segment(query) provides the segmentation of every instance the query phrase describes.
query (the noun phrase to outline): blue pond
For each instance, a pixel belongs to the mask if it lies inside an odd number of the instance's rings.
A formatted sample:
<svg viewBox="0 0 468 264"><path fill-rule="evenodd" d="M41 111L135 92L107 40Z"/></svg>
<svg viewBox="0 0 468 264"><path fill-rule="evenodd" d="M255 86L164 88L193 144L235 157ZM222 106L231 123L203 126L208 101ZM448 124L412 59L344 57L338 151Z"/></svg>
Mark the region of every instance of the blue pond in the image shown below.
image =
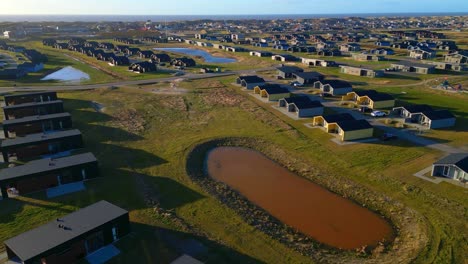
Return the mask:
<svg viewBox="0 0 468 264"><path fill-rule="evenodd" d="M230 63L238 61L235 59L224 57L216 57L205 51L196 49L188 48L155 48L155 50L159 50L168 52L179 53L191 56L196 56L201 57L208 63Z"/></svg>

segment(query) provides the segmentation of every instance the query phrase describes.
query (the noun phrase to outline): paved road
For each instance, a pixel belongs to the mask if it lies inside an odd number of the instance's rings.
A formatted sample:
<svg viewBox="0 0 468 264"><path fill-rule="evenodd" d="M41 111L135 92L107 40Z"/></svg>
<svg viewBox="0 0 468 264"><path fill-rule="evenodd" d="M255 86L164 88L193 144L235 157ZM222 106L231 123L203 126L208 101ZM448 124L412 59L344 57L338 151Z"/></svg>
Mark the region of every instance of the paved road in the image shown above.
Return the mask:
<svg viewBox="0 0 468 264"><path fill-rule="evenodd" d="M40 86L28 86L18 85L15 87L0 87L0 92L14 92L37 91L51 91L74 90L87 90L105 87L115 86L138 85L150 84L162 82L168 82L173 81L178 79L191 80L210 78L228 76L242 74L253 74L257 72L262 71L274 70L276 67L270 67L266 68L253 69L245 70L231 71L219 73L193 74L187 74L179 76L175 76L163 78L150 79L142 80L122 81L118 81L109 83L95 84L83 85L74 85Z"/></svg>

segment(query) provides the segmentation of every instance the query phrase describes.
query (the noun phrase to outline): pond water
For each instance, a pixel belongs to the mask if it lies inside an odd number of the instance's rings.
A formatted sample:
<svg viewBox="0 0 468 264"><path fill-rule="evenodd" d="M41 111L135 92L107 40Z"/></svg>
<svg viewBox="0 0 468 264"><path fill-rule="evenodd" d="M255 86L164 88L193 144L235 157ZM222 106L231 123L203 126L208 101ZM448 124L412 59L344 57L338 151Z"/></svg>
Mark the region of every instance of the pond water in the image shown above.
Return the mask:
<svg viewBox="0 0 468 264"><path fill-rule="evenodd" d="M230 63L235 62L238 60L231 58L223 57L219 57L213 56L209 53L203 50L194 49L190 48L155 48L155 50L159 50L168 52L179 53L191 56L195 56L202 57L206 63Z"/></svg>
<svg viewBox="0 0 468 264"><path fill-rule="evenodd" d="M91 78L88 74L81 71L70 66L67 66L42 78L43 81L48 80L69 81L75 81L88 80Z"/></svg>
<svg viewBox="0 0 468 264"><path fill-rule="evenodd" d="M207 156L207 168L209 176L216 180L225 183L235 190L239 192L247 199L265 210L277 219L290 226L295 228L304 234L318 241L333 247L344 249L350 249L359 248L365 245L374 246L384 239L389 242L393 236L392 228L387 221L375 213L327 190L324 188L289 171L260 153L246 148L234 147L219 147L212 150Z"/></svg>

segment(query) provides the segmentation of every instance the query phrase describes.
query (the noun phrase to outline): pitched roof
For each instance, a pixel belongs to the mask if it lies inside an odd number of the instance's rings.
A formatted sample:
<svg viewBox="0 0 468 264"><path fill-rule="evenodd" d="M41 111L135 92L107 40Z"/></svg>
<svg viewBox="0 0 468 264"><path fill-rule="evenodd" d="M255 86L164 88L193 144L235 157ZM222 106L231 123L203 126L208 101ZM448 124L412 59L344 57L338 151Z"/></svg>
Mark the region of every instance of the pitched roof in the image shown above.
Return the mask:
<svg viewBox="0 0 468 264"><path fill-rule="evenodd" d="M320 82L324 85L327 84L334 88L332 89L348 88L353 86L348 82L343 80L333 79L331 80L324 80Z"/></svg>
<svg viewBox="0 0 468 264"><path fill-rule="evenodd" d="M295 97L285 98L283 99L289 104L293 103L297 108L301 109L314 108L323 107L323 106L320 102L316 100L312 100L307 96L293 96Z"/></svg>
<svg viewBox="0 0 468 264"><path fill-rule="evenodd" d="M6 180L38 173L47 172L58 170L65 168L97 161L96 157L91 153L86 153L70 156L54 159L46 158L48 159L42 159L31 161L23 165L16 166L3 169L0 172L0 182Z"/></svg>
<svg viewBox="0 0 468 264"><path fill-rule="evenodd" d="M412 105L403 106L403 108L407 110L407 111L411 113L415 113L426 112L433 111L432 107L428 106L430 105L421 104L421 105L414 104Z"/></svg>
<svg viewBox="0 0 468 264"><path fill-rule="evenodd" d="M422 112L422 114L431 120L440 120L444 119L455 118L455 117L450 111L446 110L436 110L434 111L428 111Z"/></svg>
<svg viewBox="0 0 468 264"><path fill-rule="evenodd" d="M372 125L369 124L369 122L363 119L359 120L350 120L338 121L337 124L343 131L352 131L366 129L372 128Z"/></svg>
<svg viewBox="0 0 468 264"><path fill-rule="evenodd" d="M365 95L368 97L373 101L375 102L379 101L383 101L394 100L394 97L389 94L385 93L372 93Z"/></svg>
<svg viewBox="0 0 468 264"><path fill-rule="evenodd" d="M51 140L56 139L81 135L80 131L76 129L71 129L73 130L58 131L53 133L42 133L30 134L26 136L22 137L19 137L11 139L4 139L0 144L1 148L20 145L38 142Z"/></svg>
<svg viewBox="0 0 468 264"><path fill-rule="evenodd" d="M455 153L447 156L435 162L434 165L444 165L451 164L455 165L461 169L466 172L468 172L468 153Z"/></svg>
<svg viewBox="0 0 468 264"><path fill-rule="evenodd" d="M328 123L334 123L340 121L351 120L355 120L355 119L351 114L347 113L341 113L339 114L335 114L323 116L323 119Z"/></svg>
<svg viewBox="0 0 468 264"><path fill-rule="evenodd" d="M262 90L264 90L270 95L274 94L278 94L289 93L289 90L286 88L282 87L278 85L279 86L272 86L262 87Z"/></svg>
<svg viewBox="0 0 468 264"><path fill-rule="evenodd" d="M320 73L316 72L296 72L292 74L294 75L301 78L306 79L318 79L324 76Z"/></svg>
<svg viewBox="0 0 468 264"><path fill-rule="evenodd" d="M282 67L278 67L277 70L285 73L293 73L302 72L303 70L304 69L294 66L280 66Z"/></svg>
<svg viewBox="0 0 468 264"><path fill-rule="evenodd" d="M76 211L63 217L26 232L5 241L4 244L10 249L24 262L47 251L57 247L73 239L83 235L92 230L128 213L129 212L106 201L101 201ZM58 228L59 223L68 228Z"/></svg>
<svg viewBox="0 0 468 264"><path fill-rule="evenodd" d="M375 90L354 90L356 91L352 91L359 96L364 96L379 93Z"/></svg>
<svg viewBox="0 0 468 264"><path fill-rule="evenodd" d="M246 82L247 83L263 83L266 81L262 78L254 75L252 76L239 76L238 78L242 81Z"/></svg>

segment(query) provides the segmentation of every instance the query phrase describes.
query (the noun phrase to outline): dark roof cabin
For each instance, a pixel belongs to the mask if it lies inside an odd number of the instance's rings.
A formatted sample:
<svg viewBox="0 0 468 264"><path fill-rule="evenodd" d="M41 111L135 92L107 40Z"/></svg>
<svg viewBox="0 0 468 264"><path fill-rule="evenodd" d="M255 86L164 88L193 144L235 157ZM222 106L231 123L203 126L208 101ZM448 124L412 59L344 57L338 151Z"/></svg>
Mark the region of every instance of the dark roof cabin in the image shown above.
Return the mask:
<svg viewBox="0 0 468 264"><path fill-rule="evenodd" d="M1 197L4 199L9 197L8 189L14 188L16 195L22 195L62 185L86 180L98 177L99 175L98 163L96 157L91 153L86 153L75 155L52 159L50 158L31 161L22 165L6 168L0 171L0 189Z"/></svg>
<svg viewBox="0 0 468 264"><path fill-rule="evenodd" d="M82 136L80 131L76 129L72 130L68 130L51 133L42 133L30 134L23 137L19 137L12 139L6 139L1 142L0 146L0 150L2 153L4 162L10 162L11 158L15 157L19 160L27 159L47 155L51 155L80 148L83 146Z"/></svg>
<svg viewBox="0 0 468 264"><path fill-rule="evenodd" d="M292 74L296 81L302 84L310 84L324 79L324 76L321 74L317 72L296 72Z"/></svg>
<svg viewBox="0 0 468 264"><path fill-rule="evenodd" d="M282 79L292 78L294 73L302 72L305 71L301 68L294 66L282 66L277 68L278 74L278 78L284 78Z"/></svg>
<svg viewBox="0 0 468 264"><path fill-rule="evenodd" d="M60 100L56 100L54 101L35 102L29 103L23 103L23 104L7 106L3 107L4 115L5 119L7 120L26 117L29 116L44 115L51 114L60 113L64 112L63 106L63 102Z"/></svg>
<svg viewBox="0 0 468 264"><path fill-rule="evenodd" d="M26 264L41 263L74 263L87 256L127 235L130 231L130 227L128 211L121 208L106 201L101 201L81 209L31 230L9 239L4 242L7 254L9 260ZM71 249L66 251L63 249Z"/></svg>
<svg viewBox="0 0 468 264"><path fill-rule="evenodd" d="M174 59L171 61L171 65L175 66L184 67L192 67L196 66L196 61L190 58L184 57L182 58L178 58Z"/></svg>
<svg viewBox="0 0 468 264"><path fill-rule="evenodd" d="M278 107L285 107L288 112L295 112L299 118L306 117L311 117L321 115L323 114L324 107L320 102L316 100L312 100L307 96L293 96L295 97L284 98L279 100Z"/></svg>
<svg viewBox="0 0 468 264"><path fill-rule="evenodd" d="M154 62L160 63L163 62L169 62L171 61L171 57L167 54L163 53L160 53L156 54L152 54L151 56L151 60Z"/></svg>
<svg viewBox="0 0 468 264"><path fill-rule="evenodd" d="M145 61L143 62L134 63L129 66L129 70L131 70L135 72L143 73L148 72L153 72L157 71L157 67L156 64Z"/></svg>
<svg viewBox="0 0 468 264"><path fill-rule="evenodd" d="M70 113L57 113L55 114L46 115L30 116L16 119L6 120L3 121L3 130L6 138L10 138L20 136L24 136L30 134L68 129L72 127L72 122Z"/></svg>
<svg viewBox="0 0 468 264"><path fill-rule="evenodd" d="M26 103L40 102L57 100L57 97L56 92L35 92L33 93L27 93L17 94L5 95L4 98L6 107L7 106L16 105Z"/></svg>

